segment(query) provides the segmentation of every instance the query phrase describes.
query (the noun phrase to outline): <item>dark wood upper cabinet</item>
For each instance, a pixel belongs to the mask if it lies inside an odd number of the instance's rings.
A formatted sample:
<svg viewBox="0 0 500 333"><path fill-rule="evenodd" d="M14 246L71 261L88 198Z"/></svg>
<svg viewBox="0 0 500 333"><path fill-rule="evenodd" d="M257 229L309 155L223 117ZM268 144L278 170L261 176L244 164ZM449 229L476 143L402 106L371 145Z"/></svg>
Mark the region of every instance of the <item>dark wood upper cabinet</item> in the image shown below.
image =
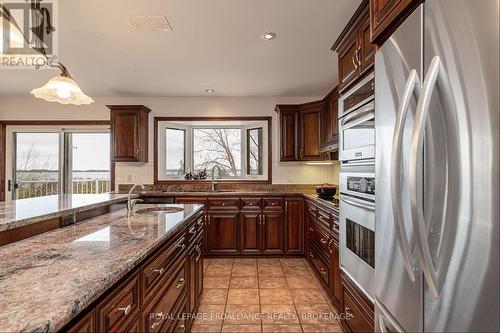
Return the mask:
<svg viewBox="0 0 500 333"><path fill-rule="evenodd" d="M331 48L338 53L339 79L339 92L342 92L364 75L364 73L372 69L374 64L375 46L371 44L370 25L369 4L368 0L363 1Z"/></svg>
<svg viewBox="0 0 500 333"><path fill-rule="evenodd" d="M280 161L296 161L298 158L298 136L299 114L299 110L300 110L298 105L276 105L276 111L279 112L280 120Z"/></svg>
<svg viewBox="0 0 500 333"><path fill-rule="evenodd" d="M295 161L308 161L323 160L324 156L320 152L320 148L322 141L322 118L325 105L323 100L297 105L277 105L275 110L280 114L280 162Z"/></svg>
<svg viewBox="0 0 500 333"><path fill-rule="evenodd" d="M338 87L335 87L324 99L324 106L325 104L324 112L322 120L323 126L322 133L323 131L322 143L322 147L328 147L338 143L338 98L339 96L338 91Z"/></svg>
<svg viewBox="0 0 500 333"><path fill-rule="evenodd" d="M324 108L324 101L317 101L301 105L300 120L300 138L299 159L302 161L319 160L323 159L323 155L320 153L320 149L322 132L322 125L321 121Z"/></svg>
<svg viewBox="0 0 500 333"><path fill-rule="evenodd" d="M380 46L397 28L423 0L370 0L370 42Z"/></svg>
<svg viewBox="0 0 500 333"><path fill-rule="evenodd" d="M111 125L111 153L112 161L119 162L148 162L148 117L151 110L142 105L107 105L110 109Z"/></svg>

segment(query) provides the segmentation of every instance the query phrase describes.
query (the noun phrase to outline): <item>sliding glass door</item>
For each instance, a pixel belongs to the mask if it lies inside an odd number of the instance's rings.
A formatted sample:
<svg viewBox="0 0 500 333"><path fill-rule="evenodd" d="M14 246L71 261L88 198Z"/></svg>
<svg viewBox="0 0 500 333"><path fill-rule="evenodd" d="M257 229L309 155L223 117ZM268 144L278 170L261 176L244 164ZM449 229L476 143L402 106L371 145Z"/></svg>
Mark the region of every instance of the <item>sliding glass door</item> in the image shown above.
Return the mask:
<svg viewBox="0 0 500 333"><path fill-rule="evenodd" d="M39 127L40 128L14 129L10 130L12 141L10 168L11 172L8 176L8 189L11 193L10 198L14 200L60 194L60 193L89 194L103 193L111 191L110 148L110 141L109 128L95 128L91 129L75 128L54 129Z"/></svg>
<svg viewBox="0 0 500 333"><path fill-rule="evenodd" d="M10 181L14 199L20 199L52 195L60 193L60 137L58 133L14 133L14 162L13 180Z"/></svg>

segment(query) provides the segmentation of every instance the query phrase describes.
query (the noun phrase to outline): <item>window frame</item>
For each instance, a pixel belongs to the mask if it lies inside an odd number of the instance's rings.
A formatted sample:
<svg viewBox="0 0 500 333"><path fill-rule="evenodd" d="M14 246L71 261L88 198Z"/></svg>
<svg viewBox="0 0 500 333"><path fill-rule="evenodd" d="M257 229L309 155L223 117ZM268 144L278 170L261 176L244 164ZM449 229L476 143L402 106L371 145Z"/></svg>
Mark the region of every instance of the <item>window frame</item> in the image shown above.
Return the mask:
<svg viewBox="0 0 500 333"><path fill-rule="evenodd" d="M194 142L193 137L193 129L200 128L237 128L242 130L241 147L241 174L239 177L219 179L222 183L263 183L268 184L272 182L272 117L154 117L154 184L196 183L210 183L211 179L203 180L186 180L182 177L166 177L165 171L162 175L162 170L165 170L165 161L166 155L161 156L161 151L166 152L164 140L165 136L160 135L165 128L182 128L187 130L185 138L187 142L185 147L190 147L185 152L186 171L190 170L193 165ZM263 174L259 176L247 174L247 170L248 164L246 151L248 146L247 139L247 133L249 129L262 128L263 143L262 164ZM210 125L181 125L177 122L217 121L221 121L216 126ZM254 123L246 125L224 125L223 121L252 121ZM255 122L262 122L262 126L256 126ZM267 161L267 168L265 164Z"/></svg>

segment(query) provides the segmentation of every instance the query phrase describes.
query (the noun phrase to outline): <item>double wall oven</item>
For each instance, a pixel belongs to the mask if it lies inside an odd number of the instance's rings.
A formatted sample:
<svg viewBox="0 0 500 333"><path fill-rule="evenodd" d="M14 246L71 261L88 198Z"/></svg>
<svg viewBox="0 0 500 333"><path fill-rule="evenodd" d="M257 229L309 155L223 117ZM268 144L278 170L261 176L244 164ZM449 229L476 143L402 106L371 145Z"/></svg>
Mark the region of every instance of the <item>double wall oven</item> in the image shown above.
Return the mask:
<svg viewBox="0 0 500 333"><path fill-rule="evenodd" d="M374 288L375 260L375 119L374 92L374 73L366 77L342 96L339 100L339 158L341 162L340 175L340 251L341 268L344 272L369 298L373 300Z"/></svg>

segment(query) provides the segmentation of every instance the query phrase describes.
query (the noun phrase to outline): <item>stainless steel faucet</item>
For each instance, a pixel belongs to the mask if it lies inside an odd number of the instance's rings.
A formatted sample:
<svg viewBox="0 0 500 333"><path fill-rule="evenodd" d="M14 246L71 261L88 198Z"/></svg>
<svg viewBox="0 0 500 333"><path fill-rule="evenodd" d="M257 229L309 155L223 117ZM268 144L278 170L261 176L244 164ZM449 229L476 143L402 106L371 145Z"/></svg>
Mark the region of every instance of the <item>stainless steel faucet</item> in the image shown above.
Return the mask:
<svg viewBox="0 0 500 333"><path fill-rule="evenodd" d="M137 186L140 186L142 190L143 191L147 190L143 184L134 184L129 191L128 196L127 205L127 209L130 215L130 213L132 213L136 203L138 202L142 202L144 200L140 199L136 198L137 199L132 199L132 194L134 190Z"/></svg>
<svg viewBox="0 0 500 333"><path fill-rule="evenodd" d="M214 165L214 167L212 169L212 191L216 191L216 188L218 185L219 184L218 181L220 179L221 169L218 165ZM214 178L215 172L214 172L216 168L218 169L218 173L216 181Z"/></svg>

